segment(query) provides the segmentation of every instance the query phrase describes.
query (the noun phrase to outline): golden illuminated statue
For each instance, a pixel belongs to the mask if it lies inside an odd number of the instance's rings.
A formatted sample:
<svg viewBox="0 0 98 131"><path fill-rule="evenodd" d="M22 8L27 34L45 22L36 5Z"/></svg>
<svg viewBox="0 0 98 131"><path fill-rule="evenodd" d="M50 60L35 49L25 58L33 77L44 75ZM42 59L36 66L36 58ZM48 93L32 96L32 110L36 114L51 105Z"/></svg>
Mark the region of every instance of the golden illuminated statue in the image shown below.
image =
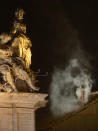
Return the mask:
<svg viewBox="0 0 98 131"><path fill-rule="evenodd" d="M11 35L15 38L14 39L12 43L12 48L16 50L16 53L17 54L18 52L19 56L20 57L25 61L25 63L26 69L29 70L31 63L31 55L32 57L31 49L30 49L32 45L31 41L30 40L26 35L26 25L22 23L24 12L24 10L22 9L18 9L15 13L16 19L14 23L13 29L11 33L13 34ZM18 50L17 51L16 48L17 47Z"/></svg>
<svg viewBox="0 0 98 131"><path fill-rule="evenodd" d="M31 92L36 90L40 90L39 89L35 87L35 77L34 73L30 70L31 60L31 49L32 44L30 40L26 35L26 25L22 23L24 13L23 9L18 9L15 13L16 19L14 23L12 31L9 33L4 33L0 34L0 92L14 92L21 91L20 87L19 89L19 83L21 86L21 82L18 81L20 80L23 82L22 87L22 91L25 91L25 87L29 87L31 89L26 89L27 93L28 91Z"/></svg>

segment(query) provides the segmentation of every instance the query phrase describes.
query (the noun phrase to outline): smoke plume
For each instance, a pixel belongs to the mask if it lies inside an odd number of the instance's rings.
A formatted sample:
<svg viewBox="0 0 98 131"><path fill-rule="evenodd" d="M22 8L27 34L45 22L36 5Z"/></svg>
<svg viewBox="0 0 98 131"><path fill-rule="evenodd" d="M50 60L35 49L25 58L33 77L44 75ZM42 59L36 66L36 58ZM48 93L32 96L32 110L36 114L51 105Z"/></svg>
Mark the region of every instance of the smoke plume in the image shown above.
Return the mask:
<svg viewBox="0 0 98 131"><path fill-rule="evenodd" d="M68 61L68 63L64 69L56 68L53 74L52 79L52 80L50 88L50 94L51 106L51 110L54 116L61 116L65 114L76 110L80 108L81 106L81 92L84 91L84 103L87 103L88 101L88 97L91 91L92 87L93 81L91 77L90 68L91 68L88 57L86 56L84 52L80 47L79 44L72 53Z"/></svg>

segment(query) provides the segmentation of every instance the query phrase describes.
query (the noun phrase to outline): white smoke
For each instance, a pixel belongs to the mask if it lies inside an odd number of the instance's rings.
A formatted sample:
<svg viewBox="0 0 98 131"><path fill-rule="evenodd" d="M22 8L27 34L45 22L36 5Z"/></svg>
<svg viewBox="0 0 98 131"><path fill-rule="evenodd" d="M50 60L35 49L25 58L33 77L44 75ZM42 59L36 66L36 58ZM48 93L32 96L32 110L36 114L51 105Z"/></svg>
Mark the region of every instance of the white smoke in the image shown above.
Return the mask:
<svg viewBox="0 0 98 131"><path fill-rule="evenodd" d="M64 70L58 69L56 69L54 73L52 78L52 82L50 88L50 94L51 106L51 110L54 116L60 116L66 113L74 111L81 107L81 91L83 90L85 94L84 99L84 103L87 103L88 101L88 97L90 93L92 88L93 80L92 81L91 76L88 71L88 70L82 67L80 62L79 59L74 58L70 60L68 65Z"/></svg>

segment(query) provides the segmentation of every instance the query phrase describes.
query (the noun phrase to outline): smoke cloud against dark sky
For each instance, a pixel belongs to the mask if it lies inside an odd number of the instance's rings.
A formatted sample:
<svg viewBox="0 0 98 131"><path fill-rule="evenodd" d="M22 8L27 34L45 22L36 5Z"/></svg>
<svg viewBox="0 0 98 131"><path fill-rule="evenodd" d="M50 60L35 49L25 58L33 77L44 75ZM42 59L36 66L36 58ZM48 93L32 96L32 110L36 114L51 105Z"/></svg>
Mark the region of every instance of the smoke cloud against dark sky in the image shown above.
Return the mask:
<svg viewBox="0 0 98 131"><path fill-rule="evenodd" d="M86 53L92 56L91 61L91 62L93 69L93 73L95 76L96 80L98 80L98 52L98 27L97 6L97 0L85 0L87 1L80 0L70 1L70 0L66 2L65 0L28 0L30 1L24 0L15 0L13 1L9 1L9 3L3 2L0 6L0 15L1 19L0 22L0 33L9 31L14 18L14 12L17 7L23 7L26 13L24 22L27 24L27 29L28 35L31 39L33 44L32 49L32 69L36 70L40 68L41 69L43 73L47 71L49 72L49 76L46 78L39 78L40 84L42 91L47 91L47 88L49 84L51 74L54 66L59 66L63 68L62 65L64 65L67 61L68 57L70 57L69 52L71 53L72 50L78 38L81 41L82 45L81 45ZM96 88L98 84L96 82Z"/></svg>

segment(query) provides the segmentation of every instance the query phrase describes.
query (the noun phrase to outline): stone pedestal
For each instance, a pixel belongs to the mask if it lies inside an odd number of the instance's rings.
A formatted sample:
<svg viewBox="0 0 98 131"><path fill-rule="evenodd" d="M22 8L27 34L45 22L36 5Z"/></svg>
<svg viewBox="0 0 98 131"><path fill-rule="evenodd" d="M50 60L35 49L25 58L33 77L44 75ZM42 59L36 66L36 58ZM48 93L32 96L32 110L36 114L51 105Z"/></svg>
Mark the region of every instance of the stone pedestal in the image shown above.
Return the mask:
<svg viewBox="0 0 98 131"><path fill-rule="evenodd" d="M46 102L45 97L48 95L46 94L41 94L37 93L39 94L29 93L0 93L0 131L35 131L35 110L38 108L45 106Z"/></svg>

